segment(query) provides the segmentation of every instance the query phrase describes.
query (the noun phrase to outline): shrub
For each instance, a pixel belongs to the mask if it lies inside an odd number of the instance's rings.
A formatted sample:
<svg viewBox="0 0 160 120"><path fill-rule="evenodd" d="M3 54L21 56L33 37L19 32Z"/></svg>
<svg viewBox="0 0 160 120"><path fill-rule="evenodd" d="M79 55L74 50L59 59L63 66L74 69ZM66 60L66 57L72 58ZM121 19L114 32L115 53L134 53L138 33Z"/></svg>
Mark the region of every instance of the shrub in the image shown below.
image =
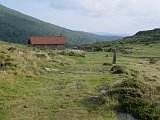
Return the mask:
<svg viewBox="0 0 160 120"><path fill-rule="evenodd" d="M9 55L1 54L0 55L0 69L13 69L17 66L14 62L14 58L13 60Z"/></svg>
<svg viewBox="0 0 160 120"><path fill-rule="evenodd" d="M105 66L111 66L113 64L106 62L102 64Z"/></svg>
<svg viewBox="0 0 160 120"><path fill-rule="evenodd" d="M10 47L9 46L8 51L12 51L12 52L16 50L18 50L14 47Z"/></svg>
<svg viewBox="0 0 160 120"><path fill-rule="evenodd" d="M64 55L72 56L81 57L85 57L85 54L84 53L80 53L71 51L72 52L66 52L64 51L59 54Z"/></svg>
<svg viewBox="0 0 160 120"><path fill-rule="evenodd" d="M127 68L123 66L116 65L112 67L111 70L113 74L120 74L127 73L128 75L128 72Z"/></svg>
<svg viewBox="0 0 160 120"><path fill-rule="evenodd" d="M159 91L155 86L151 85L139 80L127 80L122 82L121 82L111 86L108 86L106 95L107 94L111 99L113 98L118 100L118 105L115 109L119 112L125 112L131 114L136 117L145 120L159 120L160 118L160 98Z"/></svg>
<svg viewBox="0 0 160 120"><path fill-rule="evenodd" d="M14 63L10 61L1 61L0 64L0 69L14 69L17 65Z"/></svg>
<svg viewBox="0 0 160 120"><path fill-rule="evenodd" d="M57 54L53 52L49 52L48 55L48 56L52 58L56 56Z"/></svg>
<svg viewBox="0 0 160 120"><path fill-rule="evenodd" d="M102 51L104 50L100 47L96 47L95 49L94 47L94 51Z"/></svg>
<svg viewBox="0 0 160 120"><path fill-rule="evenodd" d="M43 53L34 54L37 55L35 56L41 59L47 59L49 57L45 54Z"/></svg>
<svg viewBox="0 0 160 120"><path fill-rule="evenodd" d="M149 61L150 64L154 64L159 60L152 58L150 58Z"/></svg>

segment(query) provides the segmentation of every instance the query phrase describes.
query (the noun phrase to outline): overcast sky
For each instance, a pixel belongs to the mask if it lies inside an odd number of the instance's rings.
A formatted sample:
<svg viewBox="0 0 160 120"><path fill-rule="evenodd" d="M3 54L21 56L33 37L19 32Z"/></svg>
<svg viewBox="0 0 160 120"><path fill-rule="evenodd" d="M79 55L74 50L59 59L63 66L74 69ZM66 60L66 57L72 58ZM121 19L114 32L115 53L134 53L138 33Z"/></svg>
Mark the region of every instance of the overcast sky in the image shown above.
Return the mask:
<svg viewBox="0 0 160 120"><path fill-rule="evenodd" d="M103 32L119 34L133 34L137 32L137 31L158 28L160 27L160 0L0 0L0 4L16 10L28 15L35 17L44 21L58 25L67 28L74 30L90 32Z"/></svg>

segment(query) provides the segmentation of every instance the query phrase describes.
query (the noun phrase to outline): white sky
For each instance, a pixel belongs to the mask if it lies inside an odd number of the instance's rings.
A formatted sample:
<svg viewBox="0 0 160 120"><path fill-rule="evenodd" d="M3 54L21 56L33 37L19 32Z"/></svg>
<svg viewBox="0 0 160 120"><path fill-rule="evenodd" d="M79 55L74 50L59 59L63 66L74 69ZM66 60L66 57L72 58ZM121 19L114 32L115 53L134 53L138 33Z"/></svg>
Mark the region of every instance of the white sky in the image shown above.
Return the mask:
<svg viewBox="0 0 160 120"><path fill-rule="evenodd" d="M44 21L58 25L67 28L74 30L90 32L103 32L119 34L133 34L137 32L137 31L158 28L160 27L160 0L0 0L0 4L16 10L28 15L35 17Z"/></svg>

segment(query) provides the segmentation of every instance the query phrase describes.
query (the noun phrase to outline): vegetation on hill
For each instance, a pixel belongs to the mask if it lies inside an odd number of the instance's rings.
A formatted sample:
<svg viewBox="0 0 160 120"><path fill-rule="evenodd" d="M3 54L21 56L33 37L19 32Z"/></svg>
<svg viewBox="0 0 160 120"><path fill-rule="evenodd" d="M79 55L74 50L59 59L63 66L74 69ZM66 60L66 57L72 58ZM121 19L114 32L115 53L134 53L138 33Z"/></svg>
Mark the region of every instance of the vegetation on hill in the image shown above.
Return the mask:
<svg viewBox="0 0 160 120"><path fill-rule="evenodd" d="M160 36L160 28L156 28L152 30L142 31L140 31L135 34L135 36Z"/></svg>
<svg viewBox="0 0 160 120"><path fill-rule="evenodd" d="M31 36L46 36L63 35L67 38L68 42L68 46L80 45L84 44L93 43L97 41L102 41L109 40L112 38L108 37L109 38L105 37L105 38L99 35L78 31L74 31L67 29L51 24L47 23L29 16L23 14L14 10L7 8L1 5L0 6L0 39L6 41L14 43L18 43L27 44L28 38Z"/></svg>
<svg viewBox="0 0 160 120"><path fill-rule="evenodd" d="M81 49L89 51L106 51L111 52L115 47L119 52L126 53L131 50L128 50L133 48L131 47L126 47L131 44L132 47L133 43L135 45L145 45L149 47L151 47L153 43L154 44L159 44L160 42L160 29L157 28L157 29L146 31L141 31L137 33L133 36L126 37L122 39L113 41L109 41L99 42L93 44L89 44L78 46L79 49Z"/></svg>
<svg viewBox="0 0 160 120"><path fill-rule="evenodd" d="M124 38L123 36L117 36L113 35L107 36L108 35L103 35L101 36L107 40L116 40Z"/></svg>
<svg viewBox="0 0 160 120"><path fill-rule="evenodd" d="M88 52L76 50L70 51L59 51L41 50L21 45L12 44L4 42L0 42L0 115L0 119L4 120L13 119L40 119L51 120L49 119L70 120L74 119L84 120L88 119L93 120L116 120L120 118L124 120L120 114L122 113L126 113L138 118L145 120L159 120L160 118L160 63L160 48L159 50L160 43L147 45L143 44L133 44L127 43L122 47L126 47L125 51L118 51L117 56L117 65L112 65L113 52ZM116 46L121 50L121 44L117 43ZM114 45L109 47L116 47Z"/></svg>

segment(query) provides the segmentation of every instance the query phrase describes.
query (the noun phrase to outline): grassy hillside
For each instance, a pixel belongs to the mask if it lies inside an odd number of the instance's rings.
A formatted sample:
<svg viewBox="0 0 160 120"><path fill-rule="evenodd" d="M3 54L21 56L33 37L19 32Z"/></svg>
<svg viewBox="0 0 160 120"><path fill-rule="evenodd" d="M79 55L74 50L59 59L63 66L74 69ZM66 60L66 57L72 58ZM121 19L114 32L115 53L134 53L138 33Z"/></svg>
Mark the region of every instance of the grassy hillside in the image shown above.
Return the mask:
<svg viewBox="0 0 160 120"><path fill-rule="evenodd" d="M30 36L50 36L59 35L63 34L67 39L69 42L68 46L78 45L96 42L97 41L103 41L108 39L106 38L104 38L98 35L93 34L89 33L83 32L74 31L67 29L51 24L47 23L29 16L23 14L11 9L5 7L1 5L0 6L0 39L6 41L10 42L17 43L27 44L27 41Z"/></svg>
<svg viewBox="0 0 160 120"><path fill-rule="evenodd" d="M143 31L139 31L139 32L134 35L136 36L157 36L155 35L159 36L160 34L160 28L156 28L152 30Z"/></svg>
<svg viewBox="0 0 160 120"><path fill-rule="evenodd" d="M0 42L0 119L4 120L13 119L17 120L21 119L23 120L28 119L32 120L37 119L48 120L52 119L67 120L73 120L77 119L82 120L116 120L120 117L119 113L122 112L129 113L138 118L145 120L150 120L148 119L156 120L160 119L160 93L160 53L159 44L150 44L150 46L142 45L128 44L125 47L133 49L126 49L128 53L118 52L117 61L117 65L112 65L112 52L87 52L83 53L66 51L50 51L46 50L44 51L24 46L2 42Z"/></svg>
<svg viewBox="0 0 160 120"><path fill-rule="evenodd" d="M78 47L79 49L83 49L89 51L106 51L110 52L114 49L112 48L116 48L119 52L123 52L123 54L126 50L124 49L133 49L131 48L127 48L128 45L134 45L136 46L143 45L141 46L145 45L149 47L152 47L152 44L159 44L160 42L160 29L157 28L157 29L145 31L141 31L136 33L136 34L132 36L126 37L125 38L114 41L110 41L98 42L94 44L90 44L79 46Z"/></svg>

